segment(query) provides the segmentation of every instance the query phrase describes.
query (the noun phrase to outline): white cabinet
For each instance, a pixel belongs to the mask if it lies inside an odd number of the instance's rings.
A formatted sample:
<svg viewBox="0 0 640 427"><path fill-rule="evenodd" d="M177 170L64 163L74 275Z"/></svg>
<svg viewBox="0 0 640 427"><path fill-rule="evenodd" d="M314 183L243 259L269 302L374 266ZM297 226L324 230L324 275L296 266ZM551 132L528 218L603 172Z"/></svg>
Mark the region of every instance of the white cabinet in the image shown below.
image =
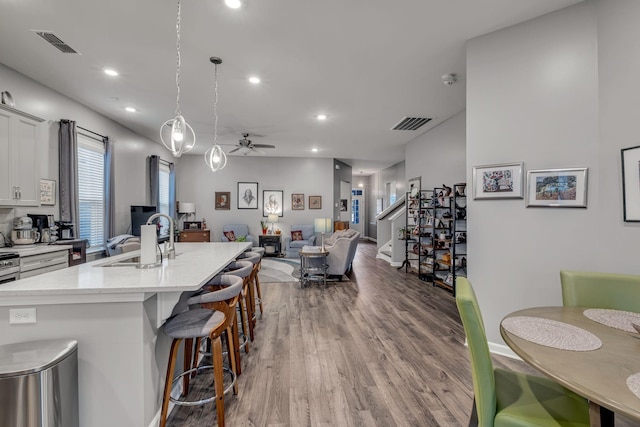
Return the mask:
<svg viewBox="0 0 640 427"><path fill-rule="evenodd" d="M0 104L0 206L40 206L39 184L40 178L38 141L39 125L43 120Z"/></svg>

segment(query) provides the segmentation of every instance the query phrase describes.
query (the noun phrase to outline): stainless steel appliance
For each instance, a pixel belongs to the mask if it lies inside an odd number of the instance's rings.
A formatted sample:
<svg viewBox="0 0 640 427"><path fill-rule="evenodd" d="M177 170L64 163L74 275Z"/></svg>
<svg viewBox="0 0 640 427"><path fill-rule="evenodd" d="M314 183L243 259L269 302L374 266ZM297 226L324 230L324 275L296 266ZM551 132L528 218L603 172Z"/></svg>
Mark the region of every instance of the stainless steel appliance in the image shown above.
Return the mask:
<svg viewBox="0 0 640 427"><path fill-rule="evenodd" d="M40 234L39 242L49 243L58 239L54 238L52 240L52 228L56 228L54 219L53 215L29 214L28 215L32 220L33 224L33 228L37 230ZM55 235L57 238L57 231Z"/></svg>
<svg viewBox="0 0 640 427"><path fill-rule="evenodd" d="M20 217L14 218L13 223L13 229L16 230L32 229L33 227L33 223L31 218L27 216L22 216L24 217Z"/></svg>
<svg viewBox="0 0 640 427"><path fill-rule="evenodd" d="M56 221L56 225L58 226L58 235L60 239L73 239L75 235L74 230L74 224L69 222L60 221Z"/></svg>
<svg viewBox="0 0 640 427"><path fill-rule="evenodd" d="M31 229L14 229L11 233L11 240L14 245L31 245L36 243L40 241L40 234L37 230Z"/></svg>
<svg viewBox="0 0 640 427"><path fill-rule="evenodd" d="M20 263L20 259L18 253L0 253L0 285L17 280L19 279Z"/></svg>

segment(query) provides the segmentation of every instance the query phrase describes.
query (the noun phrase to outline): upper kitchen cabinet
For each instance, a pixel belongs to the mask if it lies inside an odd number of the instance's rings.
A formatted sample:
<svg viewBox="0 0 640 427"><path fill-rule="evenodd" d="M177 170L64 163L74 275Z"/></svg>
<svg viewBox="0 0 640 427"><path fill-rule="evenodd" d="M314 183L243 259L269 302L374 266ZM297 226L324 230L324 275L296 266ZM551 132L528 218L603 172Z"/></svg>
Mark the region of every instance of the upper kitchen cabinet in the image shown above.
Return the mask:
<svg viewBox="0 0 640 427"><path fill-rule="evenodd" d="M38 140L39 125L43 120L34 116L24 113L7 106L0 104L0 206L40 206L39 184L40 178Z"/></svg>

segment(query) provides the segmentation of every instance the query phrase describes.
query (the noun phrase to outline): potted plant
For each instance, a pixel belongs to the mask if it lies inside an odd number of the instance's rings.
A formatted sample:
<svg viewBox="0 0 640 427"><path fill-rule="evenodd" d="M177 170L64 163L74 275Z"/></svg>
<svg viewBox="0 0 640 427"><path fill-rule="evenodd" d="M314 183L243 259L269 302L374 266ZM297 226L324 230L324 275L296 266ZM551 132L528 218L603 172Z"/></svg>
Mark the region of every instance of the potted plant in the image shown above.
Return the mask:
<svg viewBox="0 0 640 427"><path fill-rule="evenodd" d="M262 234L265 235L267 234L268 229L266 221L262 220L261 219L260 223L262 230Z"/></svg>

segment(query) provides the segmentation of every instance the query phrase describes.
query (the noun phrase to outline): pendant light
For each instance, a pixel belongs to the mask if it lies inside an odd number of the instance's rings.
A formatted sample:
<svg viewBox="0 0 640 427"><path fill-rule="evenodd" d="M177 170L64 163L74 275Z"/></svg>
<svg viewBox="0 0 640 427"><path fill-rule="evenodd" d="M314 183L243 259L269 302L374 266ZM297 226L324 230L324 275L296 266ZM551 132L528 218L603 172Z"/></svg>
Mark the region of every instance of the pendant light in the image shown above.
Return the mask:
<svg viewBox="0 0 640 427"><path fill-rule="evenodd" d="M176 44L177 50L176 83L177 94L176 103L175 117L163 123L160 129L160 137L164 146L171 151L174 157L178 157L194 148L196 140L195 134L192 128L181 114L180 103L180 72L181 64L180 41L181 17L181 9L180 0L177 1L177 17L176 24L177 40Z"/></svg>
<svg viewBox="0 0 640 427"><path fill-rule="evenodd" d="M218 116L217 111L218 93L217 70L218 65L222 63L221 59L217 57L211 57L210 60L214 65L214 100L213 104L214 120L214 134L212 147L205 153L204 158L205 162L212 172L220 170L226 166L227 159L226 155L222 149L217 143L217 134Z"/></svg>

